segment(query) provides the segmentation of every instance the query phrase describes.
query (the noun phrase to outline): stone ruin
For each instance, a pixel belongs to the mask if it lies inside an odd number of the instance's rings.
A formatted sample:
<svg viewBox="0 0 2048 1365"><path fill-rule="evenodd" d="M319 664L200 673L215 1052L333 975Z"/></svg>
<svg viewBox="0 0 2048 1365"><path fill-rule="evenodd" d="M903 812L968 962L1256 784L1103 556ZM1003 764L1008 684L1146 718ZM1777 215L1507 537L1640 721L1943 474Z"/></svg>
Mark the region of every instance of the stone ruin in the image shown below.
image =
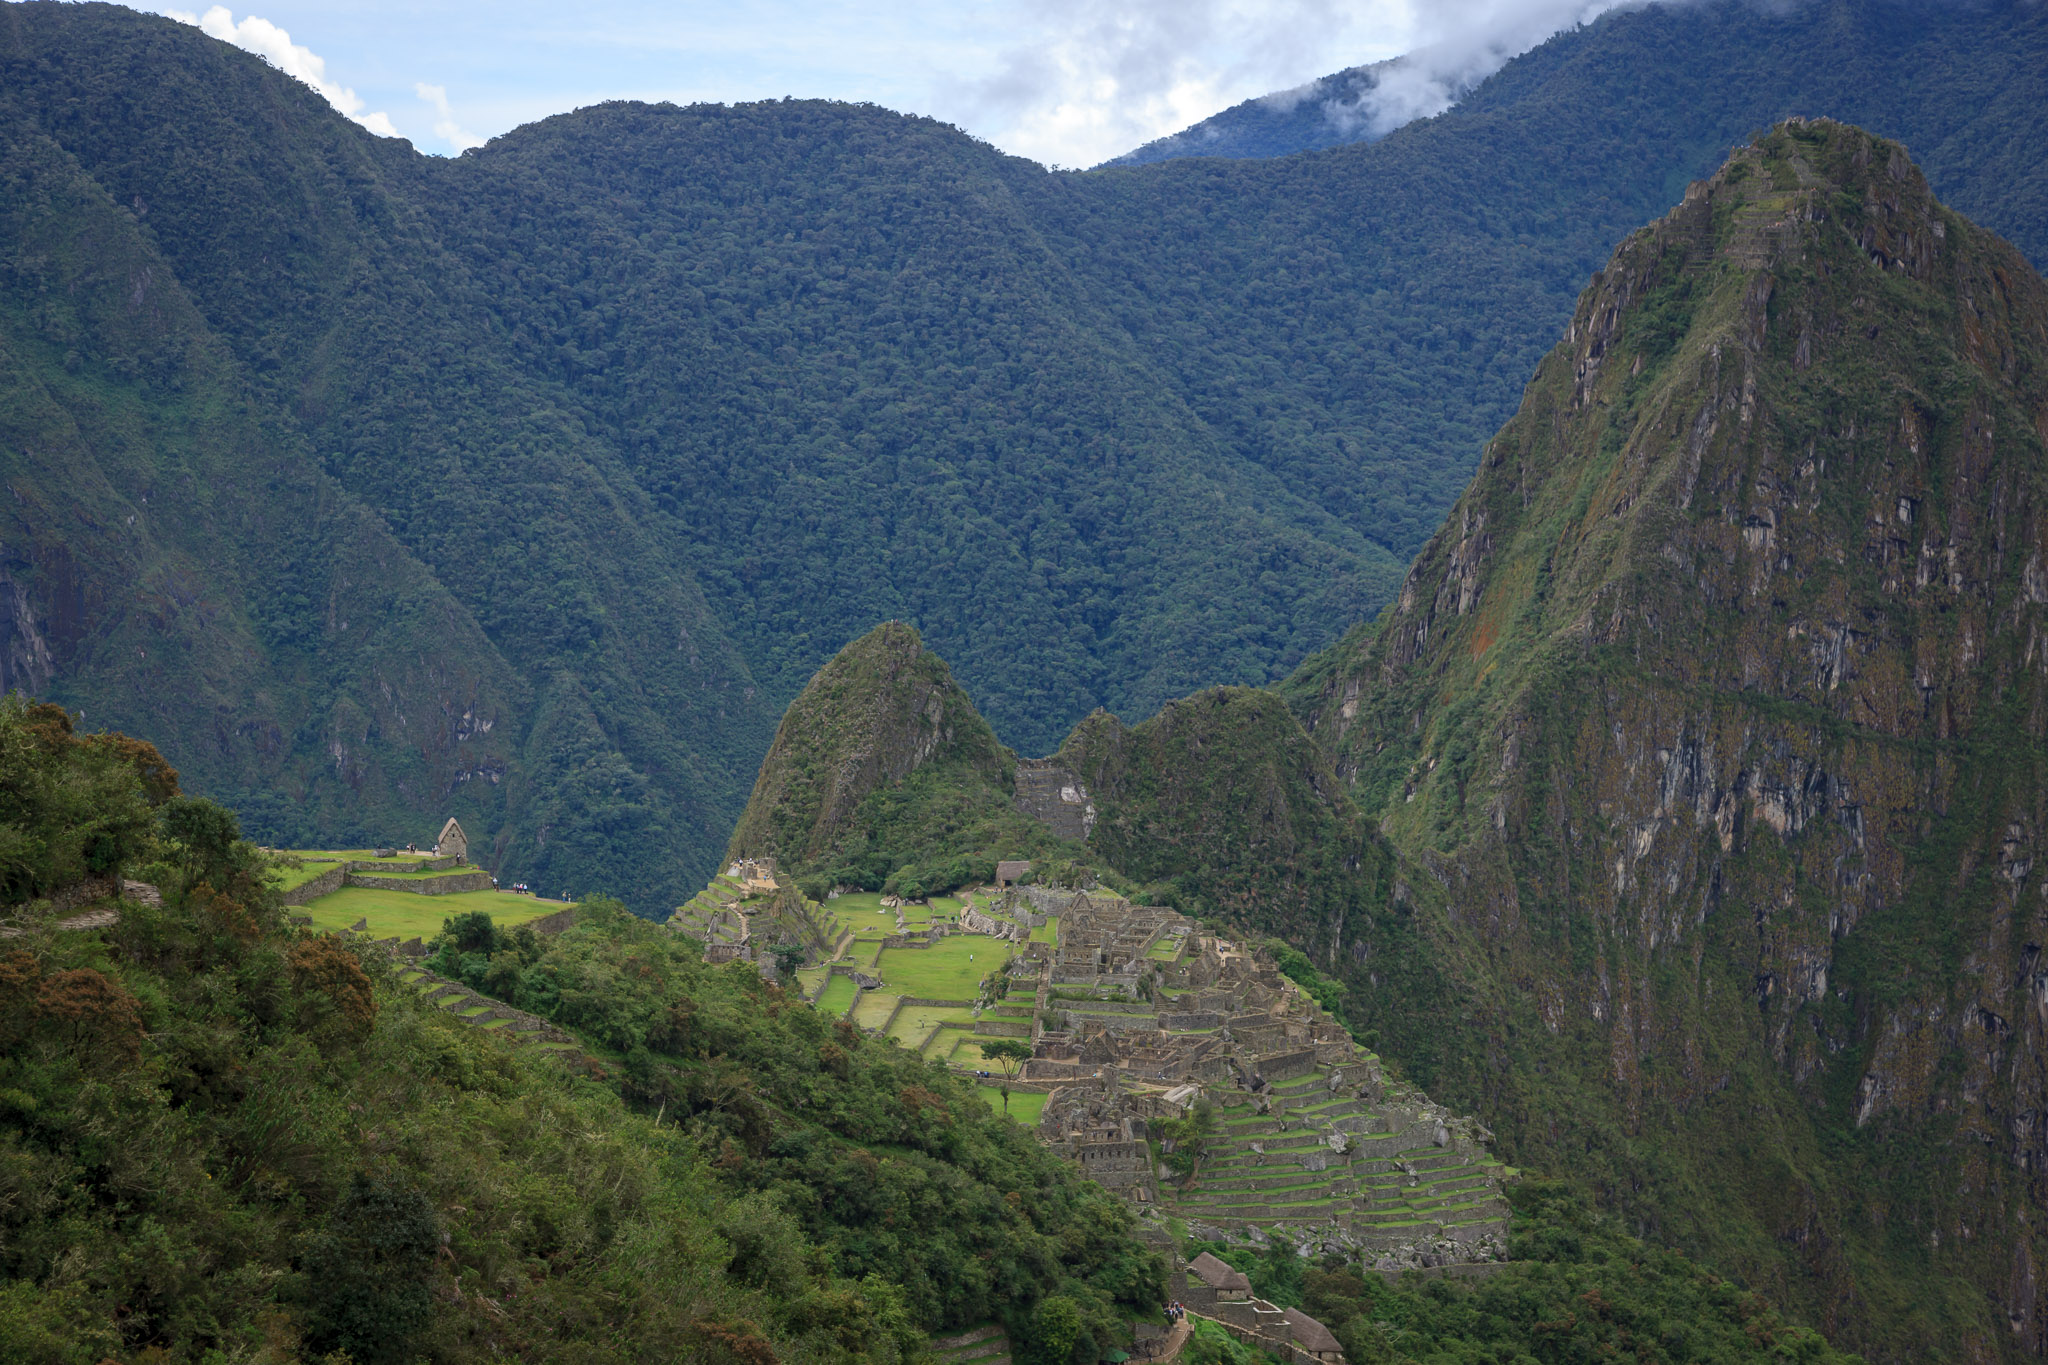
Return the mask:
<svg viewBox="0 0 2048 1365"><path fill-rule="evenodd" d="M1050 1089L1040 1122L1040 1135L1093 1179L1138 1205L1143 1219L1180 1218L1197 1237L1256 1243L1280 1241L1306 1254L1330 1251L1356 1255L1383 1270L1496 1260L1505 1256L1507 1208L1500 1187L1510 1173L1485 1150L1490 1134L1472 1118L1453 1115L1394 1077L1264 953L1208 934L1172 910L1095 895L1022 887L1010 892L996 911L1013 915L1040 902L1060 917L1059 945L1032 944L1018 969L1037 978L1033 1052L1019 1078L1033 1089ZM1166 1166L1157 1123L1194 1115L1200 1105L1214 1117L1192 1177L1181 1179Z"/></svg>

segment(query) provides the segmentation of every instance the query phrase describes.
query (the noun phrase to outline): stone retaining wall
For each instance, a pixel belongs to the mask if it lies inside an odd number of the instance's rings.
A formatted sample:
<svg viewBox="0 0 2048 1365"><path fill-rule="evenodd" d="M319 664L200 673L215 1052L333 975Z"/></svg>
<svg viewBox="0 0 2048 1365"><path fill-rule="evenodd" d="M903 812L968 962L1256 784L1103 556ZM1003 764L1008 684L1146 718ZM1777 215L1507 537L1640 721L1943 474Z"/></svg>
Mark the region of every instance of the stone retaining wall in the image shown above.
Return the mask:
<svg viewBox="0 0 2048 1365"><path fill-rule="evenodd" d="M120 888L116 878L110 877L87 878L54 892L43 900L51 914L62 914L79 906L114 896Z"/></svg>
<svg viewBox="0 0 2048 1365"><path fill-rule="evenodd" d="M1257 1058L1254 1064L1259 1075L1269 1083L1284 1081L1312 1073L1316 1070L1316 1054L1313 1048L1271 1054Z"/></svg>
<svg viewBox="0 0 2048 1365"><path fill-rule="evenodd" d="M342 886L344 879L355 864L347 861L337 863L328 871L283 893L281 899L286 906L300 906L333 892Z"/></svg>
<svg viewBox="0 0 2048 1365"><path fill-rule="evenodd" d="M554 935L565 931L575 923L577 915L577 906L570 906L551 914L527 923L524 927L530 927L537 933L545 935Z"/></svg>
<svg viewBox="0 0 2048 1365"><path fill-rule="evenodd" d="M405 892L424 895L441 895L493 889L490 874L481 871L423 878L394 877L349 871L342 881L347 886Z"/></svg>

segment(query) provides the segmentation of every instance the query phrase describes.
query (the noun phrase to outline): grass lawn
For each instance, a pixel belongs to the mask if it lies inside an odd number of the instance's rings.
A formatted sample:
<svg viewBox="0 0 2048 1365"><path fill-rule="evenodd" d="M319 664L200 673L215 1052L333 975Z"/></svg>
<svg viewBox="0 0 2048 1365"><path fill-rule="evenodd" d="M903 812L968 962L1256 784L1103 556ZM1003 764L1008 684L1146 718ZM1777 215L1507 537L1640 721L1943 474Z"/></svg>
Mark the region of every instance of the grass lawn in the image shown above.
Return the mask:
<svg viewBox="0 0 2048 1365"><path fill-rule="evenodd" d="M433 858L431 853L408 854L401 853L390 859L378 859L373 849L353 850L296 850L282 851L304 859L322 859L338 861L375 861L394 868L414 867Z"/></svg>
<svg viewBox="0 0 2048 1365"><path fill-rule="evenodd" d="M846 960L867 970L872 974L877 958L881 950L881 940L877 938L857 938L848 951Z"/></svg>
<svg viewBox="0 0 2048 1365"><path fill-rule="evenodd" d="M368 919L371 937L429 938L440 932L445 918L476 910L487 911L501 930L558 912L567 904L508 892L478 891L429 896L409 892L345 887L295 911L310 916L315 929L332 930L349 928L359 919Z"/></svg>
<svg viewBox="0 0 2048 1365"><path fill-rule="evenodd" d="M363 870L363 874L398 879L423 882L445 877L465 877L476 873L481 870L472 866L466 866L461 868L441 871L419 871L400 868L383 868Z"/></svg>
<svg viewBox="0 0 2048 1365"><path fill-rule="evenodd" d="M958 1039L948 1058L952 1065L977 1069L988 1069L999 1072L999 1067L983 1055L981 1043L997 1041L991 1037L981 1037L968 1033Z"/></svg>
<svg viewBox="0 0 2048 1365"><path fill-rule="evenodd" d="M1010 954L998 941L979 936L945 938L925 949L896 948L883 951L877 961L876 972L891 990L907 995L932 999L973 1000L982 977L1004 966Z"/></svg>
<svg viewBox="0 0 2048 1365"><path fill-rule="evenodd" d="M877 992L867 992L861 999L852 1016L853 1022L862 1028L879 1029L894 1009L898 999L896 995Z"/></svg>
<svg viewBox="0 0 2048 1365"><path fill-rule="evenodd" d="M920 1047L929 1040L935 1030L945 1024L960 1024L972 1027L974 1013L969 1009L922 1006L905 1006L889 1029L889 1034L914 1047Z"/></svg>
<svg viewBox="0 0 2048 1365"><path fill-rule="evenodd" d="M852 1002L857 990L856 985L849 976L837 975L832 978L816 1004L816 1008L836 1016L843 1016L847 1008Z"/></svg>
<svg viewBox="0 0 2048 1365"><path fill-rule="evenodd" d="M1147 958L1154 961L1169 962L1175 960L1180 954L1180 946L1185 940L1185 936L1165 935L1148 951Z"/></svg>
<svg viewBox="0 0 2048 1365"><path fill-rule="evenodd" d="M1048 918L1044 924L1030 932L1029 941L1040 943L1057 944L1059 921L1057 915Z"/></svg>
<svg viewBox="0 0 2048 1365"><path fill-rule="evenodd" d="M1013 1121L1036 1127L1048 1097L1046 1093L1013 1091L1009 1097L1008 1114ZM976 1088L996 1113L1004 1112L1003 1098L998 1087L986 1084Z"/></svg>

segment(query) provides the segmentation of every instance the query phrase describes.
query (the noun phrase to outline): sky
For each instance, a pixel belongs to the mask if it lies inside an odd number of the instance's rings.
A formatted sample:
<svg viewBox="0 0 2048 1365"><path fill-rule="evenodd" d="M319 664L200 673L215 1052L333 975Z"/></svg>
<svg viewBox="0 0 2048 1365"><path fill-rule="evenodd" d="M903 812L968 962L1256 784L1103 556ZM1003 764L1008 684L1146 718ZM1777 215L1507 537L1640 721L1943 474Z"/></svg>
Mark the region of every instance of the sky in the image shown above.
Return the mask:
<svg viewBox="0 0 2048 1365"><path fill-rule="evenodd" d="M381 135L406 137L424 152L452 155L532 120L610 99L734 102L795 96L865 101L950 122L1006 151L1061 167L1090 166L1247 99L1296 87L1332 71L1409 54L1368 116L1379 131L1444 107L1467 85L1560 29L1632 0L692 0L553 0L250 0L250 9L187 2L148 6L259 54L317 89L340 111Z"/></svg>

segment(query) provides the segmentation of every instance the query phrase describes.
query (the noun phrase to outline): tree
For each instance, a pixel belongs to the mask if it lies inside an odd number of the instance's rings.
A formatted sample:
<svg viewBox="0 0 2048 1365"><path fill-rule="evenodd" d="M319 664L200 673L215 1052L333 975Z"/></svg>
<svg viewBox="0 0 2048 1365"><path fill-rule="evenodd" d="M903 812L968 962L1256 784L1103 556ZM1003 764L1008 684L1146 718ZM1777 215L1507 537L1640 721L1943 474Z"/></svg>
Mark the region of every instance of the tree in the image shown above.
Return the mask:
<svg viewBox="0 0 2048 1365"><path fill-rule="evenodd" d="M786 943L775 945L771 950L771 954L777 966L779 975L784 978L793 978L798 970L802 968L808 955L807 951L801 944Z"/></svg>
<svg viewBox="0 0 2048 1365"><path fill-rule="evenodd" d="M1014 1039L995 1039L981 1043L981 1051L984 1059L996 1062L1004 1072L1004 1084L1000 1087L1006 1115L1010 1091L1009 1082L1015 1075L1020 1066L1032 1057L1032 1047L1027 1043Z"/></svg>
<svg viewBox="0 0 2048 1365"><path fill-rule="evenodd" d="M439 1225L429 1201L416 1189L358 1173L323 1233L314 1239L306 1259L306 1278L311 1297L308 1339L321 1351L344 1351L363 1365L410 1360L412 1340L431 1320L434 1305L427 1280L440 1239Z"/></svg>

